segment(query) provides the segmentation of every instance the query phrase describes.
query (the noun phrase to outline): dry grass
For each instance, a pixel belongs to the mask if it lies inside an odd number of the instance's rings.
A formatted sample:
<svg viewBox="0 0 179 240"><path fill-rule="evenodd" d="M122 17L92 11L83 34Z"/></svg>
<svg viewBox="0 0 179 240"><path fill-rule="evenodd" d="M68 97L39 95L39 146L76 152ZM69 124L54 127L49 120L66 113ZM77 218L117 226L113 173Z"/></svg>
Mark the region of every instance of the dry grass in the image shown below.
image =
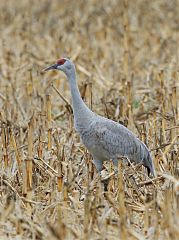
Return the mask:
<svg viewBox="0 0 179 240"><path fill-rule="evenodd" d="M179 2L175 0L168 1L160 0L155 1L143 0L131 1L110 0L73 1L67 0L54 1L42 0L0 0L0 28L1 32L0 45L0 110L0 141L2 148L0 170L0 239L179 239L179 64L179 31ZM64 75L58 72L41 73L41 70L61 56L67 56L73 59L77 67L79 87L84 99L95 112L124 123L144 141L151 149L158 176L152 182L147 176L145 170L139 166L120 166L119 176L113 176L113 165L107 164L103 173L108 180L108 191L104 191L105 181L101 182L90 160L91 156L80 142L79 136L74 132L68 84Z"/></svg>

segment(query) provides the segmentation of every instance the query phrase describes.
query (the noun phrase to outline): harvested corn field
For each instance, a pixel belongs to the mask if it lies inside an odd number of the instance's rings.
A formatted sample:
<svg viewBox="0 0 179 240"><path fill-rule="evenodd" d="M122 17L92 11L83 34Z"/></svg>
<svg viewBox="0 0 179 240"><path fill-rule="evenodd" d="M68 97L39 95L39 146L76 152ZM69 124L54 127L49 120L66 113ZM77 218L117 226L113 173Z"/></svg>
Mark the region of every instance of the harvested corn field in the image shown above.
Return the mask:
<svg viewBox="0 0 179 240"><path fill-rule="evenodd" d="M51 1L43 0L0 0L0 28L1 32L0 47L0 140L1 147L0 158L0 239L97 239L179 239L179 46L179 4L178 0L165 1L161 0L152 1L144 0L131 1L127 0L98 0L85 1L55 0ZM98 114L114 120L126 126L150 148L157 175L155 178L148 177L146 169L142 166L132 163L127 159L119 161L118 172L114 172L113 162L105 162L100 178L92 162L92 157L82 143L74 128L69 83L64 74L57 71L46 72L41 71L61 57L67 57L73 60L76 66L78 85L83 99L89 108Z"/></svg>

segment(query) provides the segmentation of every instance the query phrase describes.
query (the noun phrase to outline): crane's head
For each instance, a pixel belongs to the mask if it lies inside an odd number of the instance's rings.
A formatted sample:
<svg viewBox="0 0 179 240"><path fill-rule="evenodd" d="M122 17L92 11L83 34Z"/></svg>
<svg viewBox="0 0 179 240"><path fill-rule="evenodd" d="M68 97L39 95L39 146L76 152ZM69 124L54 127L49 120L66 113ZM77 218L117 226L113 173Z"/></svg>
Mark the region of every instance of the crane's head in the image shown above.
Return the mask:
<svg viewBox="0 0 179 240"><path fill-rule="evenodd" d="M52 70L54 69L63 71L66 75L69 75L71 72L72 71L75 69L74 66L73 62L70 60L66 58L62 58L58 60L57 61L55 64L53 64L50 66L44 69L44 71Z"/></svg>

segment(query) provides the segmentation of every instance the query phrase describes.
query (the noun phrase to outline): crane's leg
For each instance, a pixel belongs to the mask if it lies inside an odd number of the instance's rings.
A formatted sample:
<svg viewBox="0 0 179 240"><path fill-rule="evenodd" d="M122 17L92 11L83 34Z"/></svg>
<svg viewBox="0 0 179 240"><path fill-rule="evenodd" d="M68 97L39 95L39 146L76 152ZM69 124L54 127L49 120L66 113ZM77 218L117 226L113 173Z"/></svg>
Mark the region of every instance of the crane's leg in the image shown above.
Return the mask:
<svg viewBox="0 0 179 240"><path fill-rule="evenodd" d="M94 159L93 158L93 162L95 166L100 177L101 178L101 172L103 167L103 161L102 160ZM108 186L109 180L108 178L106 182L105 178L104 180L101 179L101 183L102 182L104 186L104 191L108 191Z"/></svg>
<svg viewBox="0 0 179 240"><path fill-rule="evenodd" d="M118 167L118 163L119 161L123 161L124 166L125 165L129 165L129 161L128 163L127 158L123 157L124 158L119 159L121 158L116 159L112 159L114 166Z"/></svg>
<svg viewBox="0 0 179 240"><path fill-rule="evenodd" d="M103 161L97 159L93 159L93 162L99 174L100 174L101 170L102 172L103 165Z"/></svg>
<svg viewBox="0 0 179 240"><path fill-rule="evenodd" d="M118 159L112 159L112 161L114 165L114 166L118 167Z"/></svg>
<svg viewBox="0 0 179 240"><path fill-rule="evenodd" d="M112 160L112 161L115 167L114 169L114 173L117 174L118 172L118 162L123 160L121 159L117 158L119 159L115 158L113 159ZM123 162L124 164L124 161Z"/></svg>

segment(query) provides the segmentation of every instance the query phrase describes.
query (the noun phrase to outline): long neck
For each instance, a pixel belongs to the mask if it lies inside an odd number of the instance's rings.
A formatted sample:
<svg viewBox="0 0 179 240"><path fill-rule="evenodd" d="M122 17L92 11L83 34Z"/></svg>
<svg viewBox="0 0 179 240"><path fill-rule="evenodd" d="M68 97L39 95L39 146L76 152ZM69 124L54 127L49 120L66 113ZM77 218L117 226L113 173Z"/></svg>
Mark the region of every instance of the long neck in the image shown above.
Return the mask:
<svg viewBox="0 0 179 240"><path fill-rule="evenodd" d="M68 79L69 81L72 98L72 103L74 115L74 120L75 126L76 128L83 127L90 122L91 117L94 113L89 109L83 101L80 94L77 84L76 79L76 74L75 67L71 70L70 74L67 74Z"/></svg>

